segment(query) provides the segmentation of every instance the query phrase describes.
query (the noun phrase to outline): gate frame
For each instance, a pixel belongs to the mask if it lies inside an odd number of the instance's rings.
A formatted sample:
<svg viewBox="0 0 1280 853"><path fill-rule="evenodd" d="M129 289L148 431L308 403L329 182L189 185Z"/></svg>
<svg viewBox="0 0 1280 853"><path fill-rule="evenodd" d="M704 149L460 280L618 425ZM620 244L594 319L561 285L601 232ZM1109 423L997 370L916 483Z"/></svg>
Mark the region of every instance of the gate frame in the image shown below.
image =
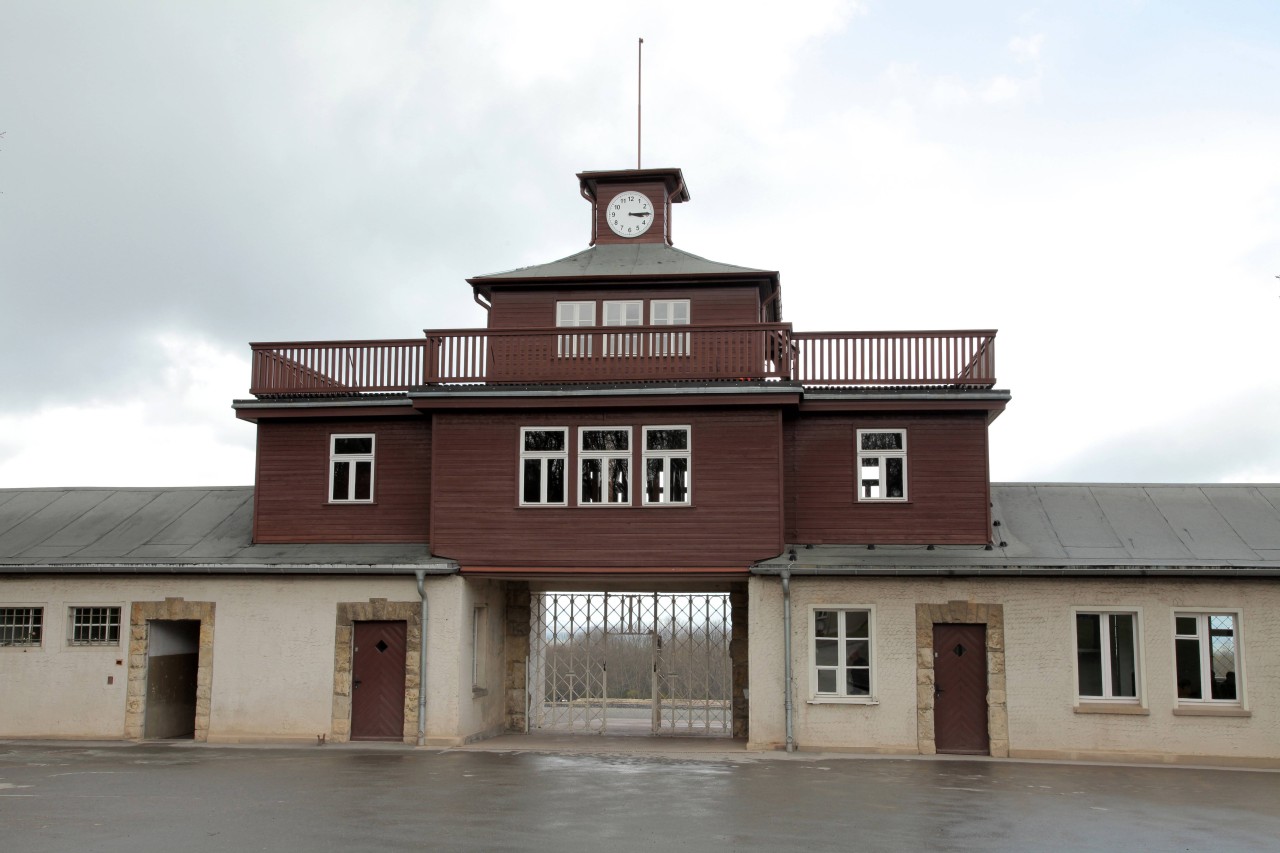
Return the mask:
<svg viewBox="0 0 1280 853"><path fill-rule="evenodd" d="M936 755L934 704L935 675L933 657L933 628L935 624L985 624L986 656L988 687L987 697L988 715L989 753L992 757L1009 757L1008 722L1005 675L1005 650L1003 605L998 603L980 603L954 600L944 604L916 603L917 692L917 741L920 754Z"/></svg>
<svg viewBox="0 0 1280 853"><path fill-rule="evenodd" d="M197 621L200 625L199 631L195 725L193 736L194 742L207 742L210 722L215 604L211 602L187 602L181 597L169 597L161 601L134 601L130 609L130 631L127 650L127 680L124 737L131 740L142 740L144 732L149 622L153 620L168 621Z"/></svg>

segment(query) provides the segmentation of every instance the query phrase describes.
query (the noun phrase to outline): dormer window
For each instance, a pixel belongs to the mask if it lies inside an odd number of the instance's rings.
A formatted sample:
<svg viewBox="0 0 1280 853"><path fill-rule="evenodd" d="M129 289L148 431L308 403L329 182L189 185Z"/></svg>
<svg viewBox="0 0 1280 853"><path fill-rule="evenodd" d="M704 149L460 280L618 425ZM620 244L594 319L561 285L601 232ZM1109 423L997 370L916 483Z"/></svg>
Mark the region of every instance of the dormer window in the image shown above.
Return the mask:
<svg viewBox="0 0 1280 853"><path fill-rule="evenodd" d="M329 502L336 503L372 503L374 444L374 434L360 435L331 435Z"/></svg>
<svg viewBox="0 0 1280 853"><path fill-rule="evenodd" d="M858 451L857 456L858 500L862 502L887 501L905 501L907 497L907 450L905 429L888 430L857 430Z"/></svg>

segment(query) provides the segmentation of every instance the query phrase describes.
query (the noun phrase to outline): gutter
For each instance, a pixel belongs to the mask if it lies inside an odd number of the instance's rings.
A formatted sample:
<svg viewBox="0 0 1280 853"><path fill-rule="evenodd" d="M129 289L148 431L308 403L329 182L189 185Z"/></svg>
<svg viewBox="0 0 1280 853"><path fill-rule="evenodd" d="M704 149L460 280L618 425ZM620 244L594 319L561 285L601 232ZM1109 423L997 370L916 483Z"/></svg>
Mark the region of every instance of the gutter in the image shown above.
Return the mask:
<svg viewBox="0 0 1280 853"><path fill-rule="evenodd" d="M794 712L792 694L792 646L791 615L790 572L784 569L781 574L784 605L783 619L784 641L784 701L785 723L785 752L790 753L795 751L793 731L793 720Z"/></svg>

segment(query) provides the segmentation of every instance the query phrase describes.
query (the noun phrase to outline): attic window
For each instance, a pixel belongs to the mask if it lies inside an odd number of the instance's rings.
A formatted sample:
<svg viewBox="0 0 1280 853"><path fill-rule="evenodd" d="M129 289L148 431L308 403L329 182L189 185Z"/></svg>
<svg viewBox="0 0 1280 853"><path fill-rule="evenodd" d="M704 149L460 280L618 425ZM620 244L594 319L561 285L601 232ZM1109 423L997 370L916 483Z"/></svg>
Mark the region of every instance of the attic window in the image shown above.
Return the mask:
<svg viewBox="0 0 1280 853"><path fill-rule="evenodd" d="M331 435L329 502L336 503L372 503L374 447L374 434L360 435Z"/></svg>
<svg viewBox="0 0 1280 853"><path fill-rule="evenodd" d="M858 500L862 502L875 501L905 501L907 497L907 449L905 429L889 430L857 430L857 477Z"/></svg>

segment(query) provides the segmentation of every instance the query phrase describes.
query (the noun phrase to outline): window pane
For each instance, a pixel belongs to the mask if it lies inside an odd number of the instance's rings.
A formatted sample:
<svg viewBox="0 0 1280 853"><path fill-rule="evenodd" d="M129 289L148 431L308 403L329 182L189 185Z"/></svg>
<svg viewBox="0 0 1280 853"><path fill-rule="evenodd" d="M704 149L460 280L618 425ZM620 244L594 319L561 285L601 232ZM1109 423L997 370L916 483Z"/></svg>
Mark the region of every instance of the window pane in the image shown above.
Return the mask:
<svg viewBox="0 0 1280 853"><path fill-rule="evenodd" d="M373 452L373 436L368 436L364 437L356 437L334 438L334 452L340 454L368 454Z"/></svg>
<svg viewBox="0 0 1280 853"><path fill-rule="evenodd" d="M1193 636L1197 634L1197 618L1193 616L1178 616L1175 620L1175 628L1176 634L1180 635Z"/></svg>
<svg viewBox="0 0 1280 853"><path fill-rule="evenodd" d="M900 432L864 432L861 436L861 450L902 450L904 434Z"/></svg>
<svg viewBox="0 0 1280 853"><path fill-rule="evenodd" d="M333 486L331 499L336 501L349 499L349 479L350 463L341 461L337 461L333 463Z"/></svg>
<svg viewBox="0 0 1280 853"><path fill-rule="evenodd" d="M565 434L563 430L530 430L525 432L524 450L529 451L539 451L548 452L565 450Z"/></svg>
<svg viewBox="0 0 1280 853"><path fill-rule="evenodd" d="M839 665L838 640L818 639L815 642L815 663L819 666L832 666Z"/></svg>
<svg viewBox="0 0 1280 853"><path fill-rule="evenodd" d="M1212 677L1211 691L1213 699L1233 700L1237 699L1234 623L1234 617L1229 615L1212 615L1208 617L1210 642Z"/></svg>
<svg viewBox="0 0 1280 853"><path fill-rule="evenodd" d="M614 459L609 461L609 501L616 503L626 503L630 500L629 477L629 462L625 459Z"/></svg>
<svg viewBox="0 0 1280 853"><path fill-rule="evenodd" d="M1136 618L1131 614L1113 614L1108 617L1110 646L1111 692L1112 697L1125 697L1136 698Z"/></svg>
<svg viewBox="0 0 1280 853"><path fill-rule="evenodd" d="M561 459L548 459L547 464L548 471L547 498L547 503L563 503L565 499L565 486L564 469L565 461Z"/></svg>
<svg viewBox="0 0 1280 853"><path fill-rule="evenodd" d="M861 467L861 479L862 497L867 498L881 498L880 485L879 458L862 458Z"/></svg>
<svg viewBox="0 0 1280 853"><path fill-rule="evenodd" d="M629 433L625 430L585 430L582 435L582 446L584 451L627 451L629 447Z"/></svg>
<svg viewBox="0 0 1280 853"><path fill-rule="evenodd" d="M846 642L846 659L845 663L849 666L864 667L869 666L869 641L865 640L851 640Z"/></svg>
<svg viewBox="0 0 1280 853"><path fill-rule="evenodd" d="M646 431L646 450L688 450L688 431L684 429L655 429Z"/></svg>
<svg viewBox="0 0 1280 853"><path fill-rule="evenodd" d="M663 499L663 459L648 459L646 463L646 500L651 503L660 503Z"/></svg>
<svg viewBox="0 0 1280 853"><path fill-rule="evenodd" d="M886 461L886 497L899 498L904 496L903 458L889 457Z"/></svg>
<svg viewBox="0 0 1280 853"><path fill-rule="evenodd" d="M671 479L670 492L670 501L680 503L688 500L688 460L684 458L672 458L670 462Z"/></svg>
<svg viewBox="0 0 1280 853"><path fill-rule="evenodd" d="M1100 618L1098 614L1077 614L1076 621L1078 684L1079 696L1103 697L1102 655L1101 650Z"/></svg>
<svg viewBox="0 0 1280 853"><path fill-rule="evenodd" d="M582 469L579 500L583 503L598 503L603 501L602 460L594 458L582 460L581 471Z"/></svg>
<svg viewBox="0 0 1280 853"><path fill-rule="evenodd" d="M834 611L815 611L815 637L829 637L833 638L838 637L838 613Z"/></svg>
<svg viewBox="0 0 1280 853"><path fill-rule="evenodd" d="M1203 699L1202 693L1199 642L1194 639L1178 639L1175 642L1176 652L1177 694L1179 698L1192 699Z"/></svg>
<svg viewBox="0 0 1280 853"><path fill-rule="evenodd" d="M372 463L368 461L359 461L354 463L356 477L355 482L355 489L353 497L357 500L371 500Z"/></svg>
<svg viewBox="0 0 1280 853"><path fill-rule="evenodd" d="M837 671L833 669L825 669L817 671L818 683L818 691L821 693L836 693L836 687Z"/></svg>
<svg viewBox="0 0 1280 853"><path fill-rule="evenodd" d="M869 695L869 668L847 669L847 678L846 695L853 696L865 696Z"/></svg>
<svg viewBox="0 0 1280 853"><path fill-rule="evenodd" d="M523 465L523 486L522 491L524 503L541 503L541 474L542 460L534 459L525 459Z"/></svg>
<svg viewBox="0 0 1280 853"><path fill-rule="evenodd" d="M868 638L869 611L848 611L845 615L845 633L846 637L855 638Z"/></svg>

